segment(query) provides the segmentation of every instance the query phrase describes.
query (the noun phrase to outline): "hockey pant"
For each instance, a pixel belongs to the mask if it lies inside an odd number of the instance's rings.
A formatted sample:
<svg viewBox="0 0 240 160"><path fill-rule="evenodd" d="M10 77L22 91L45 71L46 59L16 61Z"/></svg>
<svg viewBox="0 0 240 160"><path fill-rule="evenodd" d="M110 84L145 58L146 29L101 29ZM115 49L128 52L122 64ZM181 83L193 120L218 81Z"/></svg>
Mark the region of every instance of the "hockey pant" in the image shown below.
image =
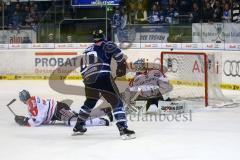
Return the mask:
<svg viewBox="0 0 240 160"><path fill-rule="evenodd" d="M97 78L94 83L85 83L85 89L86 99L83 106L81 108L79 112L79 116L78 116L80 121L85 122L86 120L89 116L92 110L95 106L97 102L100 98L100 94L104 97L107 102L111 104L113 110L113 114L117 122L116 124L119 129L123 128L127 128L127 125L125 112L122 101L120 97L120 95L116 85L111 76L110 73L104 73L100 75Z"/></svg>
<svg viewBox="0 0 240 160"><path fill-rule="evenodd" d="M71 126L75 126L75 124L77 120L77 113L76 113L73 111L71 109L67 104L61 102L57 102L56 110L55 111L54 115L52 119L52 121L56 121L56 120L64 122L66 125ZM91 118L91 117L86 121L86 125L89 126L105 126L106 124L105 120L104 120L100 118Z"/></svg>

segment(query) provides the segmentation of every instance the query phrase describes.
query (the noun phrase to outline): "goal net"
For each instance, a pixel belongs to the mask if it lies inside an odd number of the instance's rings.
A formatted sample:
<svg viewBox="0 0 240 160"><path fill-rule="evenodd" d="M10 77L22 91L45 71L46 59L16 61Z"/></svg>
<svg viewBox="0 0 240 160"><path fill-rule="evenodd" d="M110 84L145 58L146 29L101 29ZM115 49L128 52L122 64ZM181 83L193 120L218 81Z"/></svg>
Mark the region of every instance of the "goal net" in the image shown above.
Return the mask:
<svg viewBox="0 0 240 160"><path fill-rule="evenodd" d="M200 53L192 52L161 52L161 71L163 71L163 68L166 67L167 71L165 74L173 86L173 89L170 94L171 98L179 100L186 100L191 102L195 105L206 106L211 106L222 105L230 100L225 97L222 92L220 87L221 81L221 55L213 54Z"/></svg>

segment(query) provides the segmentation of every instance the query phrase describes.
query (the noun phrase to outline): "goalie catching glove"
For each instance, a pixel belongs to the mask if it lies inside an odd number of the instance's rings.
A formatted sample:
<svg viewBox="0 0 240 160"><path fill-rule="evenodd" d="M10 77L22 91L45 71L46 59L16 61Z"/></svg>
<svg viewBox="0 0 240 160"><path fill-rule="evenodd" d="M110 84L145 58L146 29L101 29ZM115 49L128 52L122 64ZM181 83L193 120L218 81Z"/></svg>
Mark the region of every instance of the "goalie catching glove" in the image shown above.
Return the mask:
<svg viewBox="0 0 240 160"><path fill-rule="evenodd" d="M21 126L27 126L30 124L28 122L29 118L28 117L16 115L15 118L15 122Z"/></svg>

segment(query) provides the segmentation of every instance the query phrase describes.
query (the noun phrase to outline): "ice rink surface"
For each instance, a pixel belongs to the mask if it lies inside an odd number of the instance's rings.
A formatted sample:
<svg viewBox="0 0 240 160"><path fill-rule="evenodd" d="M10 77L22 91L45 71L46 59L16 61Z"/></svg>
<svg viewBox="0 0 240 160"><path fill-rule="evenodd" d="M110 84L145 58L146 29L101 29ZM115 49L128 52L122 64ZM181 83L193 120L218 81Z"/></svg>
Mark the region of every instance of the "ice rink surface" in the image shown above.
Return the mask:
<svg viewBox="0 0 240 160"><path fill-rule="evenodd" d="M72 128L64 126L60 124L53 126L49 125L35 128L25 127L21 127L16 124L13 117L5 105L13 98L18 98L18 93L21 89L25 89L29 90L31 94L49 98L54 98L59 101L68 98L75 100L72 106L74 110L78 111L84 100L84 97L59 94L50 88L47 81L17 81L0 81L0 101L1 105L0 112L0 154L1 160L29 160L27 159L42 160L46 159L53 160L55 159L60 160L123 160L127 159L148 160L240 160L240 154L239 150L240 146L240 107L228 108L205 108L193 110L192 117L192 121L183 122L171 121L172 122L164 121L153 122L142 120L129 121L129 128L135 130L137 138L132 140L126 141L121 140L117 129L115 125L108 127L90 127L85 135L81 136L71 136ZM11 107L20 115L26 114L27 108L18 99ZM240 93L235 94L231 91L226 93L228 97L240 97ZM79 80L72 83L79 84Z"/></svg>

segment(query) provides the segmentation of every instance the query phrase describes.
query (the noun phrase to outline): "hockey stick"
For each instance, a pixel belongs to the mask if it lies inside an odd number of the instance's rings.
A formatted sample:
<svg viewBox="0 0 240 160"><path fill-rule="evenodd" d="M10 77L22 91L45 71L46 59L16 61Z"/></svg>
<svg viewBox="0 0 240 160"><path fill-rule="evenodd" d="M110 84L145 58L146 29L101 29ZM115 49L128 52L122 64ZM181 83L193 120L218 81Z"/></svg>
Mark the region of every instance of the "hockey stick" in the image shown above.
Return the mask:
<svg viewBox="0 0 240 160"><path fill-rule="evenodd" d="M17 99L13 99L5 106L7 106L11 113L15 116L16 116L15 112L10 108L10 105L14 103L16 100Z"/></svg>

